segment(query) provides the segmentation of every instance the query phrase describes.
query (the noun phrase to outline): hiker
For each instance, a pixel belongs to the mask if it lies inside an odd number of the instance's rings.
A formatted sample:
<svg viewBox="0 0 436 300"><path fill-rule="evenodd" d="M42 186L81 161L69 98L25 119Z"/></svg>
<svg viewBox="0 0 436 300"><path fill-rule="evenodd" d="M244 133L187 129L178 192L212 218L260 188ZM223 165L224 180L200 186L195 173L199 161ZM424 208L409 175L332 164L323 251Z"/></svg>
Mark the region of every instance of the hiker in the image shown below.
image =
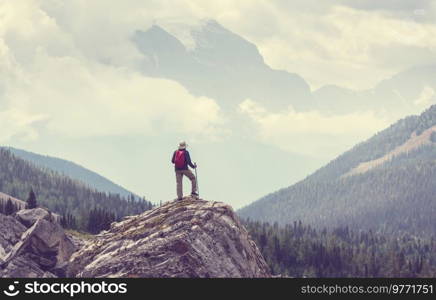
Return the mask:
<svg viewBox="0 0 436 300"><path fill-rule="evenodd" d="M188 151L186 150L187 146L186 142L183 141L179 143L179 149L174 152L172 158L172 162L175 166L175 170L177 186L177 194L178 200L182 200L183 196L183 184L182 180L184 175L190 179L192 187L191 192L191 196L197 197L198 195L197 191L196 178L195 176L188 167L195 169L197 166L191 162L191 159Z"/></svg>

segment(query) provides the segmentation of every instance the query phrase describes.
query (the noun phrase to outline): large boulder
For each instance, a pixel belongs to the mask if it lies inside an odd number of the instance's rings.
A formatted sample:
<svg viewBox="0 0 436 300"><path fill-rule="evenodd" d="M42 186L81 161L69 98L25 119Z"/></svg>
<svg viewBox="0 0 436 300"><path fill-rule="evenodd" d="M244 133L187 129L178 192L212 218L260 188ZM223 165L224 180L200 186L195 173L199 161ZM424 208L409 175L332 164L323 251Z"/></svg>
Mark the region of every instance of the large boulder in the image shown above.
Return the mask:
<svg viewBox="0 0 436 300"><path fill-rule="evenodd" d="M44 219L50 221L52 217L51 216L51 212L42 208L36 208L34 209L23 209L18 211L15 215L16 219L20 221L23 224L28 227L31 227L36 221L40 219Z"/></svg>
<svg viewBox="0 0 436 300"><path fill-rule="evenodd" d="M129 217L118 223L113 223L109 230L101 233L94 239L90 241L71 257L68 275L74 277L269 277L270 273L267 265L256 245L251 239L230 206L217 202L210 202L189 198L179 201L175 201L137 216Z"/></svg>
<svg viewBox="0 0 436 300"><path fill-rule="evenodd" d="M0 277L52 277L65 276L65 274L69 259L72 253L77 250L73 243L49 211L41 208L27 209L16 212L15 217L9 216L0 215L0 249L0 270Z"/></svg>

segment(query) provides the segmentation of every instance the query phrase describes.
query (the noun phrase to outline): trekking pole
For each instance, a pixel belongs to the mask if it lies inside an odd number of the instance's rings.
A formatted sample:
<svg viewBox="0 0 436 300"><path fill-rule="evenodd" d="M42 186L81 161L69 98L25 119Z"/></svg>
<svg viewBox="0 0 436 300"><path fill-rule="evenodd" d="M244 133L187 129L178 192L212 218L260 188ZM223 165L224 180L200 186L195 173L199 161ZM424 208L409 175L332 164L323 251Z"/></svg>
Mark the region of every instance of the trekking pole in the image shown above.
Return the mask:
<svg viewBox="0 0 436 300"><path fill-rule="evenodd" d="M196 163L195 164L196 167L195 170L196 184L198 197L200 196L199 189L198 179L197 170L198 167Z"/></svg>

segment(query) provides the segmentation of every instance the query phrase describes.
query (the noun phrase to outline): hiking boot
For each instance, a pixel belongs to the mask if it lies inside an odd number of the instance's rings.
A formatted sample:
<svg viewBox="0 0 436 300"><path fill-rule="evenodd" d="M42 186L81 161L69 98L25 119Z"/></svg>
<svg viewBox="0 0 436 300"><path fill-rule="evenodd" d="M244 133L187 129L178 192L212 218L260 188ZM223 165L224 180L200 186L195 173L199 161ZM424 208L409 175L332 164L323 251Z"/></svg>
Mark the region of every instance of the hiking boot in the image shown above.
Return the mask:
<svg viewBox="0 0 436 300"><path fill-rule="evenodd" d="M191 196L196 197L200 196L197 194L199 193L194 192L193 193L192 191Z"/></svg>

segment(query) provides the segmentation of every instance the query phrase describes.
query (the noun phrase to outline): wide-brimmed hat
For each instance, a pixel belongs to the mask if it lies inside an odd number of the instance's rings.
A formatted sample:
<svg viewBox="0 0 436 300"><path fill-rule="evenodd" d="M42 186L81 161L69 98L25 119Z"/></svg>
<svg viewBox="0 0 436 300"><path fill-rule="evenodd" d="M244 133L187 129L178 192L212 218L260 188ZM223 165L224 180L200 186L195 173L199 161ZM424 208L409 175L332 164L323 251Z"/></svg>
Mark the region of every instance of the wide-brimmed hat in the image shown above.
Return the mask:
<svg viewBox="0 0 436 300"><path fill-rule="evenodd" d="M179 144L179 149L186 149L187 145L185 141L181 141Z"/></svg>

